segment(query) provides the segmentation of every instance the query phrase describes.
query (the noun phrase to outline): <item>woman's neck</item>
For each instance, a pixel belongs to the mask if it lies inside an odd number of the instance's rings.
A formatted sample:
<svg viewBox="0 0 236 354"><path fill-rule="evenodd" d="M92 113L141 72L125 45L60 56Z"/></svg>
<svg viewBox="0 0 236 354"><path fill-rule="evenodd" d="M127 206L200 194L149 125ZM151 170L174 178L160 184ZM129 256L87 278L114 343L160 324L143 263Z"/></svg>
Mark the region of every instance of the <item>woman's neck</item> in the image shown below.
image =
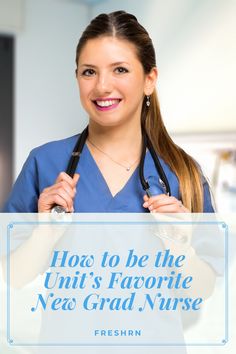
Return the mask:
<svg viewBox="0 0 236 354"><path fill-rule="evenodd" d="M89 135L88 140L106 152L115 154L116 156L121 157L128 156L132 159L137 157L141 152L141 147L142 139L141 128L140 124L132 125L132 127L124 126L105 127L98 125L92 121L89 124Z"/></svg>

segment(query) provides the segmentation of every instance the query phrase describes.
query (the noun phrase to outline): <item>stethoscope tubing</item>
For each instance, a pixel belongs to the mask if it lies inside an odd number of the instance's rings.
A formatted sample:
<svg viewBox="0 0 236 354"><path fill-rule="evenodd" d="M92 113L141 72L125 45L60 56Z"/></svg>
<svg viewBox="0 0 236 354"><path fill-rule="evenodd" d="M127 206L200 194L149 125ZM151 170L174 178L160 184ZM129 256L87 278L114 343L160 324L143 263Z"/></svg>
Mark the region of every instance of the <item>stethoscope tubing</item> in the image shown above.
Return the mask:
<svg viewBox="0 0 236 354"><path fill-rule="evenodd" d="M147 147L152 157L157 171L159 176L159 181L163 189L165 194L171 196L171 192L169 183L156 152L152 144L152 143L144 129L142 129L142 149L139 167L139 173L140 181L142 185L143 189L150 198L151 196L150 187L148 182L144 176L144 165L146 153ZM88 136L88 125L80 135L75 145L72 153L67 167L66 172L69 176L73 178L83 150L86 140ZM52 208L52 212L61 213L65 212L64 208L56 205Z"/></svg>
<svg viewBox="0 0 236 354"><path fill-rule="evenodd" d="M88 136L88 125L80 135L79 139L77 141L72 153L67 167L66 172L69 176L73 178L74 175L82 153L86 140Z"/></svg>

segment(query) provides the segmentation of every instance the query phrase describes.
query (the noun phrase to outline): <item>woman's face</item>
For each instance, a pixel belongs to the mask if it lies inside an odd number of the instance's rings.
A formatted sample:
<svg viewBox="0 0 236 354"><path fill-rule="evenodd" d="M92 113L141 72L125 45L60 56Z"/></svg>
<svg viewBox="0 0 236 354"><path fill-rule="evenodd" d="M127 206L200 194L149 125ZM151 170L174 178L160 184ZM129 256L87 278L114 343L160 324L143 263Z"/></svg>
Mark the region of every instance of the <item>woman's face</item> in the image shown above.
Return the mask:
<svg viewBox="0 0 236 354"><path fill-rule="evenodd" d="M148 76L144 74L143 68L137 57L135 48L133 44L125 40L118 39L114 37L99 37L99 38L88 40L81 52L78 63L78 71L77 76L80 92L81 103L89 115L90 119L100 125L105 126L112 126L121 124L131 119L140 120L142 104L144 95L150 95L154 89L157 73L155 67Z"/></svg>

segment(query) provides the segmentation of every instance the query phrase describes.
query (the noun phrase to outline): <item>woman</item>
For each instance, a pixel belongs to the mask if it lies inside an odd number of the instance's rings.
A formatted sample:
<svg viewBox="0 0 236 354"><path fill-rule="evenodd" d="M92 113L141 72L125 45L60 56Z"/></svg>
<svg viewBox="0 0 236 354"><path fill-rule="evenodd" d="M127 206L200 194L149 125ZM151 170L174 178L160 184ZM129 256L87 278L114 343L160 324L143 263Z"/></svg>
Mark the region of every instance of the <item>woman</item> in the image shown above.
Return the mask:
<svg viewBox="0 0 236 354"><path fill-rule="evenodd" d="M4 212L50 212L55 205L61 206L68 212L144 212L148 211L168 213L173 212L213 212L208 186L197 163L173 142L167 132L162 119L155 89L157 72L154 48L150 37L134 16L123 11L119 11L109 14L102 14L96 17L85 30L78 44L76 54L76 73L82 105L89 116L88 135L79 163L73 176L69 176L65 171L78 136L74 136L63 140L49 143L33 150L27 160L16 182L10 197L4 208ZM149 150L145 151L144 176L150 186L149 193L145 193L140 182L138 168L144 146L143 138L145 134L158 155L169 185L171 194L166 192L166 186L156 170L154 162Z"/></svg>
<svg viewBox="0 0 236 354"><path fill-rule="evenodd" d="M85 30L78 44L76 54L76 77L78 82L81 102L89 117L89 121L86 139L75 173L70 176L66 171L73 150L78 140L78 135L59 141L51 142L33 150L27 160L15 184L10 197L5 206L4 212L49 212L57 205L62 207L68 212L150 212L172 213L195 212L213 212L208 186L197 163L181 149L173 143L165 128L161 115L155 88L157 72L154 48L150 37L134 16L123 11L119 11L108 14L102 14L96 17ZM12 257L11 269L19 285L19 265L26 255L32 254L34 267L27 267L23 284L27 283L42 271L41 264L48 264L48 253L45 249L52 250L54 241L51 236L43 238L34 233L24 247L17 250ZM196 282L196 287L204 298L209 297L214 288L215 274L211 267L191 252L186 259L187 274L192 274ZM51 339L53 326L45 314L41 334L43 344ZM175 329L172 334L182 341L182 328L177 314L171 322ZM62 327L61 313L56 321L59 326L57 337L65 337L65 328L70 332L72 326L65 323ZM161 168L157 170L150 150L152 145L160 160ZM146 188L146 193L140 181L139 167L143 163ZM170 328L163 326L158 335L169 336ZM163 169L166 179L158 173ZM43 239L48 243L46 247L41 245ZM174 348L174 353L178 350L182 353L184 349ZM72 329L77 331L77 326Z"/></svg>

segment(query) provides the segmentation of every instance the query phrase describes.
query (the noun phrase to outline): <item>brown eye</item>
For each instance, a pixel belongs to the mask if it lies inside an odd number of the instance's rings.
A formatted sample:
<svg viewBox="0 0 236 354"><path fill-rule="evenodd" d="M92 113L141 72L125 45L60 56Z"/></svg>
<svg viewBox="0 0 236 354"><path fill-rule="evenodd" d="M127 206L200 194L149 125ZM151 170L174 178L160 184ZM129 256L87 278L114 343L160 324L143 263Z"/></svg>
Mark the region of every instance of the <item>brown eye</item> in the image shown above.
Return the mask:
<svg viewBox="0 0 236 354"><path fill-rule="evenodd" d="M115 70L115 72L119 74L126 73L129 71L125 68L123 67L117 67Z"/></svg>
<svg viewBox="0 0 236 354"><path fill-rule="evenodd" d="M93 76L95 73L96 72L92 69L87 69L83 71L82 74L84 76Z"/></svg>

